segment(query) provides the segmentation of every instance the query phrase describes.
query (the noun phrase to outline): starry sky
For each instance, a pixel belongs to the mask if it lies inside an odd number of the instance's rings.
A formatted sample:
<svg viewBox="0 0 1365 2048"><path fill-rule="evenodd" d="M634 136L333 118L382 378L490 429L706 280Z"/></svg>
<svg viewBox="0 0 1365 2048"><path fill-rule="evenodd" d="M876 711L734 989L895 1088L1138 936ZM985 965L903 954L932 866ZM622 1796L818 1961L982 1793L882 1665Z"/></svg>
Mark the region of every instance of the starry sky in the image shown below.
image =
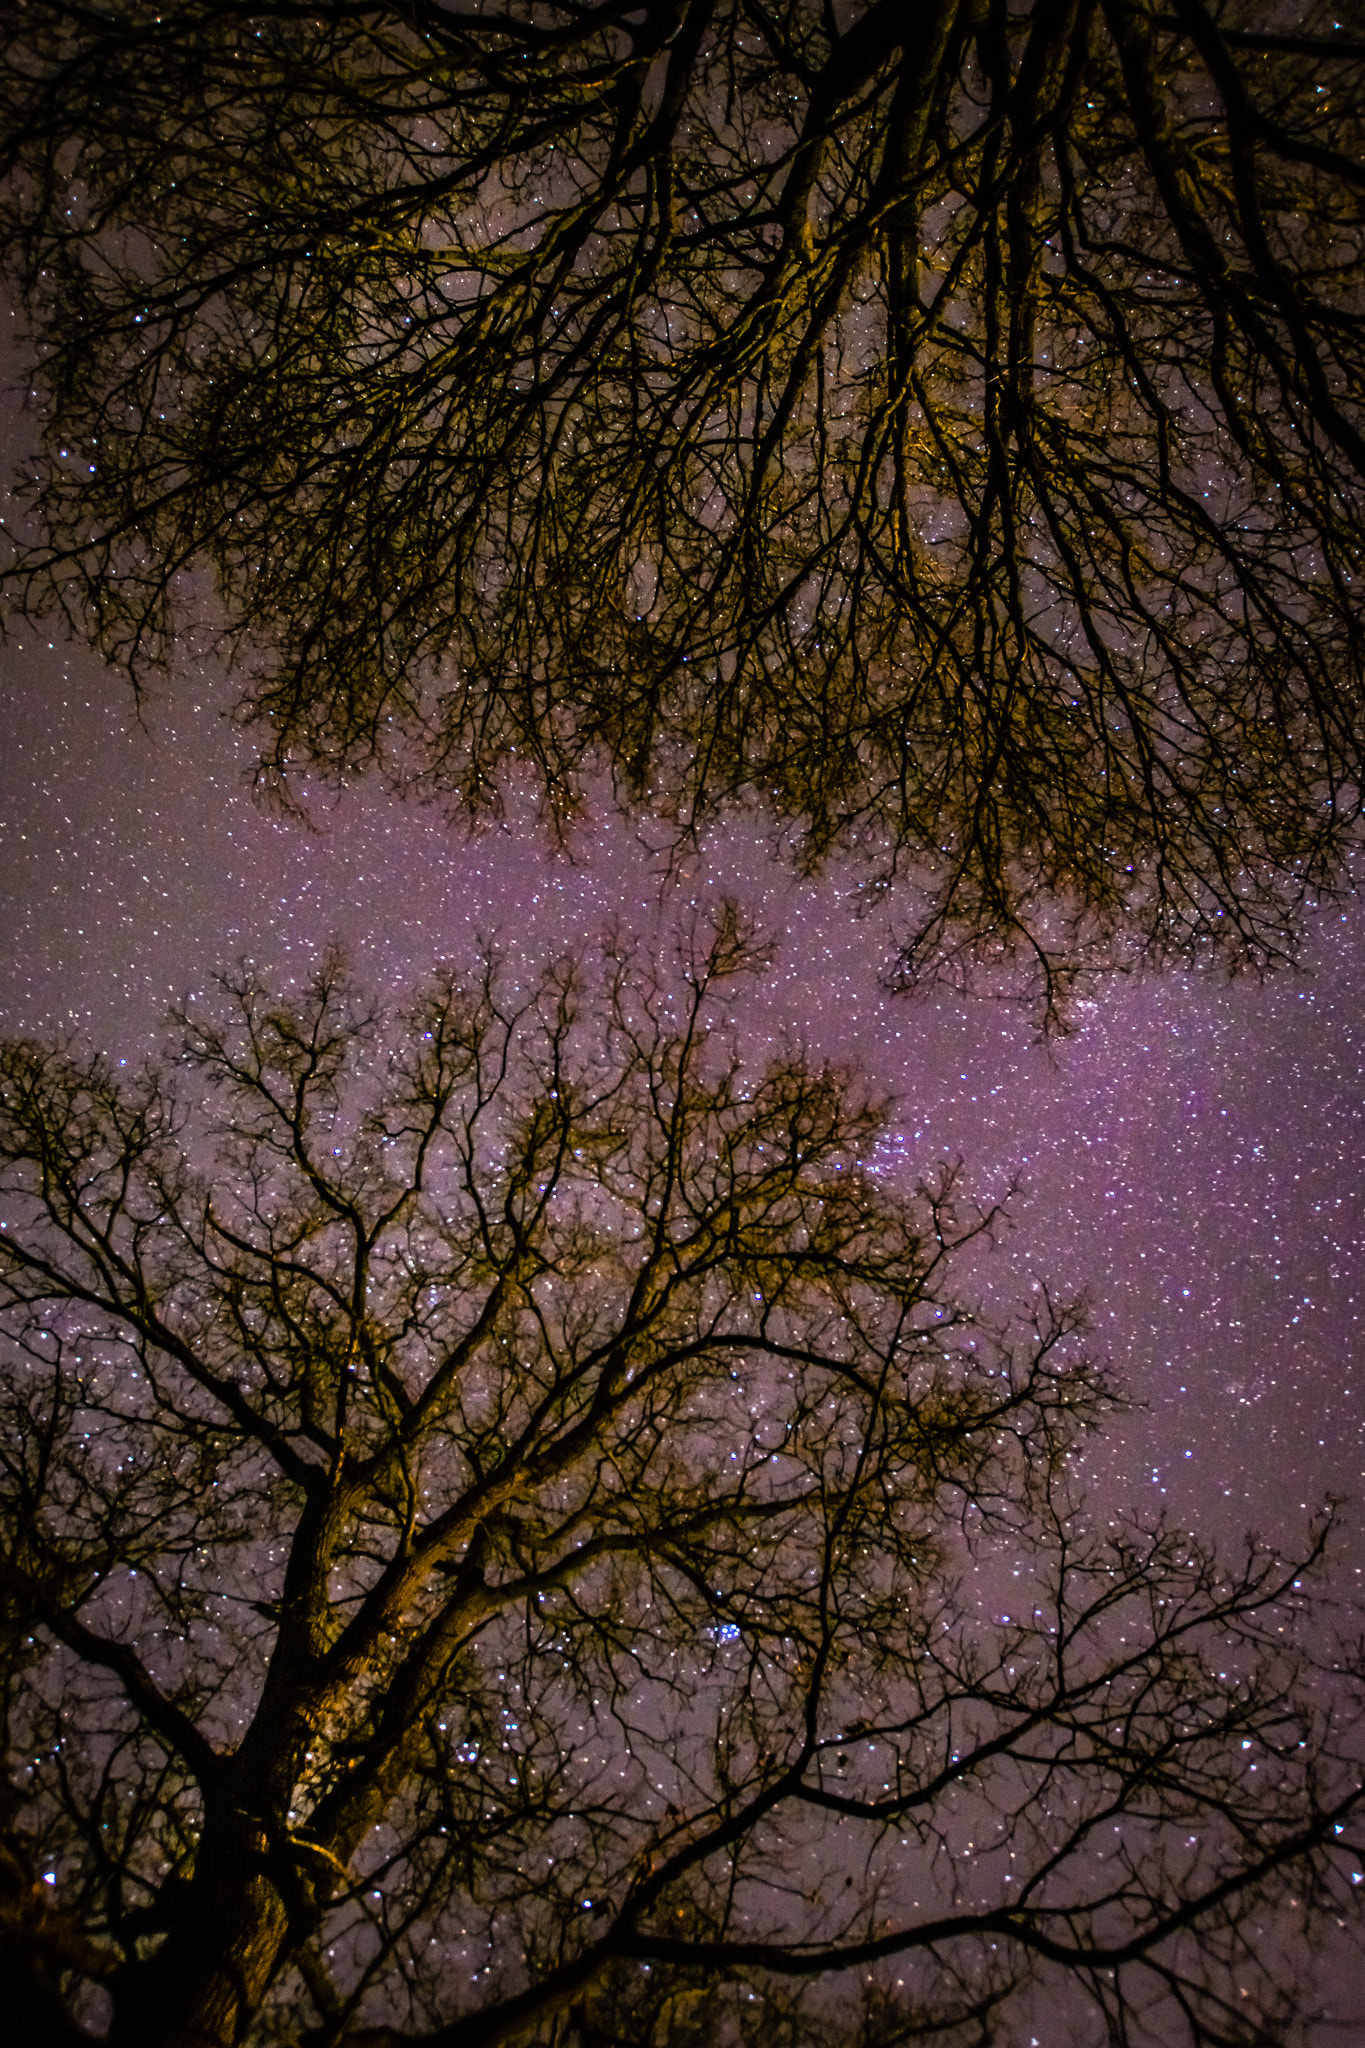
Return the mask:
<svg viewBox="0 0 1365 2048"><path fill-rule="evenodd" d="M263 809L249 793L250 743L226 719L231 680L189 661L137 725L125 687L90 653L22 627L1 650L9 718L0 771L0 914L8 973L0 983L0 1028L11 1034L73 1030L130 1061L155 1044L168 1004L203 985L215 966L247 956L284 978L307 975L321 948L339 936L370 983L397 991L440 959L459 962L485 934L531 962L593 937L616 914L648 938L690 901L737 893L781 942L777 966L743 1014L753 1051L793 1030L817 1053L857 1061L898 1103L875 1167L906 1187L944 1156L961 1157L969 1190L989 1202L1018 1177L1010 1222L971 1280L994 1304L1025 1303L1037 1282L1089 1296L1096 1338L1138 1403L1086 1451L1089 1479L1114 1507L1159 1508L1208 1537L1232 1542L1247 1528L1284 1543L1329 1493L1355 1502L1338 1552L1337 1585L1354 1590L1365 1567L1365 1385L1359 1363L1365 1228L1364 1032L1357 992L1365 983L1365 905L1317 912L1300 967L1257 984L1172 975L1114 981L1081 1006L1069 1038L1043 1045L1028 1016L994 1003L884 995L892 927L850 916L848 875L794 882L769 858L757 829L723 832L662 892L658 854L603 804L580 836L572 861L551 853L515 790L503 820L472 840L437 809L409 805L366 783L310 808L311 824Z"/></svg>

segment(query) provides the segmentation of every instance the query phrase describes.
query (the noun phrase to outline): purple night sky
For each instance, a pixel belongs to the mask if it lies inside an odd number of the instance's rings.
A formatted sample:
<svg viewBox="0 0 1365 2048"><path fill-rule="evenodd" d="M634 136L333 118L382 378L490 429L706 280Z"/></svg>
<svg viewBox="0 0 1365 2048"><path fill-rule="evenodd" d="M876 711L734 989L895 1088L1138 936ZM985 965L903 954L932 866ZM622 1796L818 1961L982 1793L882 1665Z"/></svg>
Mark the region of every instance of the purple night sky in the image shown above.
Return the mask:
<svg viewBox="0 0 1365 2048"><path fill-rule="evenodd" d="M1365 1637L1365 891L1309 912L1300 960L1262 977L1155 970L1103 978L1083 991L1065 1036L1043 1039L1037 1009L937 990L907 998L885 986L910 909L892 890L861 916L851 866L804 878L779 859L761 820L735 818L669 868L654 836L624 816L604 789L563 852L551 846L529 784L505 790L505 811L472 833L441 804L404 800L375 776L277 808L252 793L257 738L232 718L242 685L187 635L172 673L137 705L127 680L61 627L21 620L0 626L0 684L7 709L0 779L0 1037L71 1037L133 1067L166 1042L168 1010L208 986L215 970L248 959L278 985L304 981L338 940L364 984L395 1001L439 963L472 963L488 941L531 974L556 952L591 948L612 920L662 948L689 908L735 896L777 946L774 969L735 1002L755 1067L785 1040L861 1071L894 1105L871 1168L907 1195L945 1160L961 1163L961 1190L985 1208L1013 1189L999 1228L955 1269L998 1318L1026 1312L1036 1289L1088 1302L1092 1346L1130 1400L1077 1454L1076 1470L1100 1517L1160 1517L1234 1553L1251 1534L1292 1555L1327 1501L1341 1502L1312 1683L1332 1695L1339 1640ZM1326 1916L1311 1950L1293 1911L1250 1922L1248 1940L1290 1958L1315 2001L1301 2035L1316 2048L1365 2041L1365 1940ZM1022 2000L1000 2037L1052 2048L1098 2039L1066 1979L1054 2012L1046 1979L1035 2007ZM5 486L36 424L19 403L20 350L12 345L0 411L0 515L22 532L26 517ZM971 1584L979 1610L999 1614L1001 1557L984 1551ZM520 235L543 201L521 198ZM21 324L0 297L0 334Z"/></svg>
<svg viewBox="0 0 1365 2048"><path fill-rule="evenodd" d="M1339 1581L1353 1588L1365 1559L1365 1406L1358 1363L1365 1161L1360 1012L1365 925L1360 905L1321 912L1309 933L1304 967L1259 984L1173 976L1112 982L1082 1008L1068 1040L1040 1046L1028 1018L1000 1005L883 996L877 978L889 955L887 928L849 916L837 878L796 884L767 861L759 838L734 830L694 863L670 905L729 891L747 899L782 942L778 966L747 1015L757 1057L768 1037L795 1028L815 1050L859 1062L900 1104L881 1165L907 1185L937 1157L962 1155L968 1186L984 1200L1021 1175L1011 1226L980 1270L980 1285L1002 1300L1024 1300L1038 1275L1060 1292L1088 1291L1097 1337L1144 1408L1116 1420L1088 1459L1107 1507L1160 1505L1207 1537L1236 1537L1249 1527L1284 1541L1328 1493L1356 1502L1339 1556ZM246 955L284 975L305 974L328 939L342 937L367 980L395 990L488 933L532 958L592 937L617 912L644 935L660 927L658 861L607 809L581 838L577 865L549 854L526 805L472 841L441 816L364 785L318 815L317 829L261 809L248 790L250 746L224 719L225 681L189 666L138 729L125 688L89 654L22 627L3 649L10 714L3 768L3 920L10 974L0 989L0 1028L11 1034L70 1029L131 1060L154 1042L169 1002L202 984L215 965Z"/></svg>

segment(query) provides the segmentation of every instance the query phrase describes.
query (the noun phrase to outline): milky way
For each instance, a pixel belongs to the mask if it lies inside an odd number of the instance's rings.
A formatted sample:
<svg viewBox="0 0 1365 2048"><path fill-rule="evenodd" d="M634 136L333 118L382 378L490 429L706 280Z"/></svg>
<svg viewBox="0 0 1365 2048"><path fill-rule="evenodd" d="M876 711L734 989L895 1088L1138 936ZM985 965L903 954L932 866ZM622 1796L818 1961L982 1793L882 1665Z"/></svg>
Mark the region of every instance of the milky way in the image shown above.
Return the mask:
<svg viewBox="0 0 1365 2048"><path fill-rule="evenodd" d="M907 1185L939 1158L961 1156L970 1187L985 1201L1020 1181L995 1250L978 1265L977 1285L1000 1301L1025 1302L1036 1283L1089 1296L1096 1339L1139 1404L1087 1452L1090 1480L1110 1504L1167 1510L1200 1533L1226 1541L1250 1527L1285 1542L1327 1494L1365 1502L1365 1421L1359 1364L1365 1164L1359 989L1365 984L1365 917L1359 904L1320 910L1309 927L1304 966L1256 984L1180 975L1111 982L1080 1008L1071 1037L1045 1047L1027 1016L995 1004L889 997L879 987L893 926L849 916L846 877L794 883L766 858L758 835L735 828L690 862L661 909L658 859L605 805L579 837L572 863L550 852L526 802L472 839L438 810L401 803L369 784L314 807L315 826L262 809L249 794L250 745L221 715L229 690L209 673L136 725L125 688L90 656L25 629L4 650L11 715L3 769L4 924L10 974L0 992L0 1026L10 1034L71 1028L129 1061L154 1043L168 1005L239 955L300 977L338 935L369 981L395 990L489 934L530 961L593 937L616 914L647 935L692 895L741 894L781 941L777 967L745 1018L754 1049L790 1030L824 1055L858 1061L898 1102L877 1166ZM1365 1560L1365 1505L1348 1517L1338 1581L1352 1587Z"/></svg>

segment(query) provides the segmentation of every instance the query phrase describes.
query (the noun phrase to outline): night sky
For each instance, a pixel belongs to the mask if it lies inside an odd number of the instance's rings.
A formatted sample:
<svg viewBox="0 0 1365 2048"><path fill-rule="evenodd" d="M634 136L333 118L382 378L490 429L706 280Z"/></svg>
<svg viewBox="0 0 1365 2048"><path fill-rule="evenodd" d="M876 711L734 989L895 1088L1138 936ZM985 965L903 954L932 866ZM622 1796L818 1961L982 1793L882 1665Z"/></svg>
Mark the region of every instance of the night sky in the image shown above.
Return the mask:
<svg viewBox="0 0 1365 2048"><path fill-rule="evenodd" d="M4 945L11 972L0 986L0 1028L14 1034L70 1028L129 1061L154 1044L169 1002L203 985L214 966L246 955L283 976L306 975L324 944L339 935L367 981L396 991L441 959L465 959L482 933L532 960L592 937L616 913L647 937L690 901L733 891L749 902L782 943L777 969L746 1010L756 1060L775 1035L795 1029L815 1051L859 1062L900 1105L878 1167L907 1186L941 1156L961 1155L969 1188L986 1201L1020 1175L1011 1222L975 1283L1000 1301L1025 1302L1036 1279L1090 1296L1097 1340L1141 1404L1087 1454L1094 1483L1111 1506L1166 1507L1183 1524L1224 1540L1252 1528L1283 1543L1328 1493L1356 1502L1339 1554L1338 1583L1353 1589L1365 1559L1365 1406L1358 1362L1365 1234L1361 1024L1365 907L1318 912L1301 967L1259 984L1174 975L1113 981L1081 1008L1069 1039L1043 1046L1029 1017L997 1004L886 997L878 988L892 929L849 915L849 876L796 884L767 859L757 832L731 831L694 862L661 905L658 857L604 805L580 836L573 865L548 851L527 801L473 841L437 810L404 805L374 784L315 807L315 828L263 809L249 794L250 743L223 716L231 681L187 663L138 728L125 687L90 655L23 627L4 648L8 737L1 767Z"/></svg>
<svg viewBox="0 0 1365 2048"><path fill-rule="evenodd" d="M944 1161L960 1162L965 1194L987 1208L1013 1188L999 1229L958 1264L958 1281L997 1317L1026 1312L1037 1288L1088 1301L1092 1345L1131 1400L1077 1456L1081 1481L1108 1516L1161 1517L1233 1552L1252 1534L1291 1554L1327 1500L1344 1503L1320 1644L1329 1662L1337 1636L1365 1635L1365 1360L1365 899L1318 906L1307 915L1301 961L1260 978L1152 970L1099 980L1074 1007L1067 1035L1043 1039L1037 1009L935 991L908 998L885 988L910 907L891 895L857 917L858 872L837 864L812 880L783 867L759 821L732 821L669 868L661 835L629 821L598 791L566 852L550 845L529 786L508 786L504 813L472 833L444 806L404 800L373 776L338 792L298 786L299 815L258 800L251 788L256 739L232 721L244 683L184 642L173 673L138 706L127 683L83 643L23 620L0 636L0 682L6 709L0 780L0 1035L76 1038L133 1067L165 1042L169 1007L208 990L214 970L247 959L278 985L303 981L338 940L364 984L397 1002L438 963L472 963L490 941L527 977L564 949L592 947L612 919L659 948L690 908L737 896L778 947L773 972L735 1002L753 1065L785 1041L861 1070L894 1104L870 1168L907 1195ZM1365 1945L1336 1943L1329 1930L1312 1968L1329 2023L1312 2040L1365 2041ZM3 486L30 426L0 396L0 512L23 526ZM983 1608L1000 1596L988 1559L974 1596ZM1291 1949L1300 1923L1285 1917L1269 1935Z"/></svg>

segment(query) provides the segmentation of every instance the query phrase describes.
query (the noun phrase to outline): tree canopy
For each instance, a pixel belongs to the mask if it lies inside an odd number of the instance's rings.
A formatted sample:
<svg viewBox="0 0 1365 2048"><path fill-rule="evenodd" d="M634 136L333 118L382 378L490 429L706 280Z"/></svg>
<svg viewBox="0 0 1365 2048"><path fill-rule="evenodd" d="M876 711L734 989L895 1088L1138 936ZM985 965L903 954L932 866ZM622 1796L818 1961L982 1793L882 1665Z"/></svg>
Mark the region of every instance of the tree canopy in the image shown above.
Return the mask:
<svg viewBox="0 0 1365 2048"><path fill-rule="evenodd" d="M1030 2011L1099 2010L1114 2040L1240 2044L1304 2016L1261 1929L1287 1911L1330 1925L1361 1866L1354 1666L1319 1686L1301 1637L1305 1558L1253 1550L1231 1570L1173 1531L1087 1511L1069 1481L1068 1453L1109 1397L1058 1306L1011 1330L975 1314L953 1271L962 1245L991 1226L940 1179L903 1201L867 1168L880 1110L852 1079L785 1055L751 1071L724 1022L731 987L756 951L730 916L656 973L621 949L518 988L508 976L441 977L387 1019L331 964L290 1000L239 972L183 1022L175 1055L134 1078L72 1047L11 1043L0 1058L0 1696L14 1775L0 1843L0 1945L36 2044L84 2039L63 2012L107 2023L109 2048L221 2048L245 2038L327 2048L585 2043L1011 2041Z"/></svg>
<svg viewBox="0 0 1365 2048"><path fill-rule="evenodd" d="M84 5L27 0L10 10L0 65L0 148L13 174L3 221L9 273L29 309L43 451L24 467L33 521L9 578L20 605L57 604L139 676L169 652L177 597L207 567L269 774L370 765L477 806L528 760L553 804L570 809L596 764L634 801L691 825L738 799L771 807L805 861L854 844L905 892L903 964L1021 950L1050 973L1139 950L1237 962L1282 951L1304 898L1340 879L1361 792L1362 55L1357 8L1250 0L594 0L456 6L432 0Z"/></svg>

